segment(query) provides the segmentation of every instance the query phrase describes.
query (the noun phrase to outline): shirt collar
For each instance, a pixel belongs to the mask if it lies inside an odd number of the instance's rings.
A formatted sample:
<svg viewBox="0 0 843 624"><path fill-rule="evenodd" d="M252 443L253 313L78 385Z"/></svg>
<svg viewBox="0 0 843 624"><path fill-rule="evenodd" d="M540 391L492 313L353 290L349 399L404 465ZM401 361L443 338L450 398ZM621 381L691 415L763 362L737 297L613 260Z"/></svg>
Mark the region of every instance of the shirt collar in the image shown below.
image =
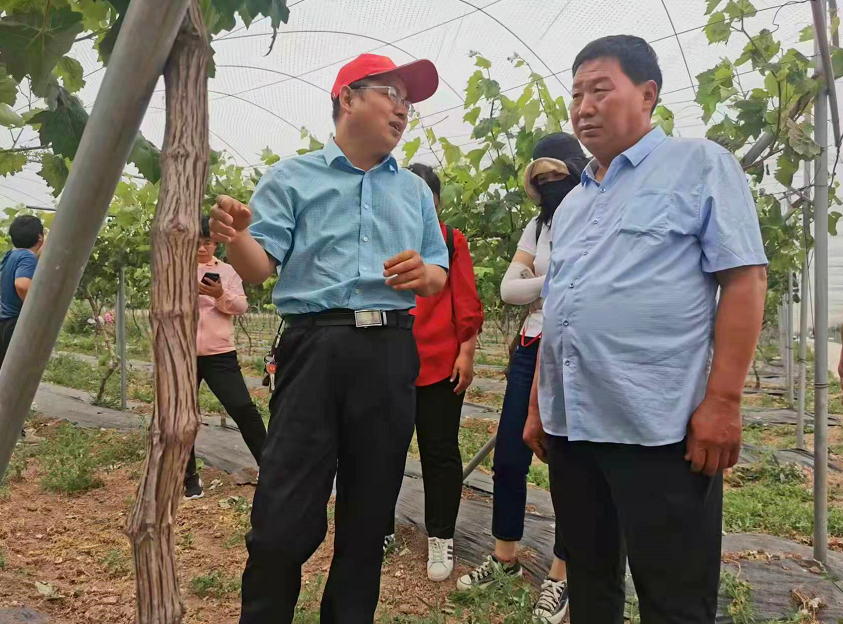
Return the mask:
<svg viewBox="0 0 843 624"><path fill-rule="evenodd" d="M654 149L668 138L661 126L656 126L635 144L619 155L624 157L633 167L637 167ZM598 167L597 159L592 159L584 169L581 178L581 183L584 187L589 180L595 181L596 172Z"/></svg>
<svg viewBox="0 0 843 624"><path fill-rule="evenodd" d="M332 166L334 162L338 160L344 165L357 170L340 148L332 137L323 148L323 152L327 165ZM389 154L377 165L373 169L377 169L385 165L394 173L397 173L398 169L397 161L392 154Z"/></svg>
<svg viewBox="0 0 843 624"><path fill-rule="evenodd" d="M668 138L661 126L656 126L635 144L622 153L635 168L658 146Z"/></svg>

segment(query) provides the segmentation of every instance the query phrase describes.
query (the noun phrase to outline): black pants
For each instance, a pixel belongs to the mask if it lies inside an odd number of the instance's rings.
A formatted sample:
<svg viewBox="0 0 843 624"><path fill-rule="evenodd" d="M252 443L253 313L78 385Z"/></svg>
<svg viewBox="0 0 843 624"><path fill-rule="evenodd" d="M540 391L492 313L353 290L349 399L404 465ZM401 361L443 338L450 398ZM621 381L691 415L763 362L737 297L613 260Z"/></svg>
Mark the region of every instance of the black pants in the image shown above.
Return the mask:
<svg viewBox="0 0 843 624"><path fill-rule="evenodd" d="M372 624L379 593L383 541L401 484L407 451L412 435L419 359L412 330L393 328L318 327L285 329L279 344L280 361L270 408L273 415L262 457L261 474L252 510L252 534L247 540L249 556L243 576L241 624L288 624L292 621L301 583L301 568L323 541L328 527L326 509L336 475L334 556L322 599L320 622L324 624Z"/></svg>
<svg viewBox="0 0 843 624"><path fill-rule="evenodd" d="M244 441L259 466L261 453L266 437L266 429L261 416L250 395L237 360L236 350L223 354L197 357L197 390L203 379L237 425ZM195 447L191 452L185 476L190 476L196 473Z"/></svg>
<svg viewBox="0 0 843 624"><path fill-rule="evenodd" d="M456 381L452 382L447 378L432 385L416 387L416 430L422 468L425 500L425 523L428 536L443 539L453 539L462 492L462 461L458 440L461 412L465 394L455 394ZM394 508L387 534L395 533Z"/></svg>
<svg viewBox="0 0 843 624"><path fill-rule="evenodd" d="M0 320L0 367L1 367L6 355L6 353L11 342L14 330L19 317L11 317L11 318Z"/></svg>
<svg viewBox="0 0 843 624"><path fill-rule="evenodd" d="M551 491L558 522L562 521L564 547L567 559L572 624L623 624L625 560L627 555L639 600L642 624L713 624L715 620L721 556L723 475L712 478L690 472L690 464L684 460L685 442L659 447L569 441L565 438L548 436Z"/></svg>

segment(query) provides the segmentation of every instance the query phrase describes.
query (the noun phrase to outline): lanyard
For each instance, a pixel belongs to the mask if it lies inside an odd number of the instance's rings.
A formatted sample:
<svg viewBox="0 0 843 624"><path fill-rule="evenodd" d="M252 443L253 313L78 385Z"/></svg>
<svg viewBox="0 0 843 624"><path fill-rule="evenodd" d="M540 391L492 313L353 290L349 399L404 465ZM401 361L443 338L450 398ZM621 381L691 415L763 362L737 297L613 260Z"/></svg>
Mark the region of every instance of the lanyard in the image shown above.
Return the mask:
<svg viewBox="0 0 843 624"><path fill-rule="evenodd" d="M541 332L536 336L531 338L527 342L526 333L526 321L522 327L521 334L521 339L520 343L522 347L526 348L532 345L541 339L542 334Z"/></svg>

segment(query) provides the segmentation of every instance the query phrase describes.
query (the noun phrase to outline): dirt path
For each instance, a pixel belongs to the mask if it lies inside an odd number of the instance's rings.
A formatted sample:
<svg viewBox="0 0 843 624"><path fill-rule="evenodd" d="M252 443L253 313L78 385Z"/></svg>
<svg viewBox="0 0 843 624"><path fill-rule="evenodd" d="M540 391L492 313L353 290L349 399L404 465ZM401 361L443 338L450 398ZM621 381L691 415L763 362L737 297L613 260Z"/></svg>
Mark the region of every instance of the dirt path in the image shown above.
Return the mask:
<svg viewBox="0 0 843 624"><path fill-rule="evenodd" d="M137 469L120 469L107 475L105 487L83 497L57 497L38 492L37 474L27 474L26 483L13 493L13 504L0 502L0 542L14 545L10 562L32 572L9 580L0 572L0 608L21 601L31 606L46 603L33 583L45 578L64 599L61 622L131 622L132 586L130 572L115 578L106 560L128 556L128 543L120 532L136 487ZM215 570L227 580L238 578L246 550L230 541L233 521L229 512L233 500L251 500L253 489L218 471L234 472L250 465L251 458L237 431L208 424L200 429L196 453L207 462L203 478L208 486L217 484L205 499L184 504L179 511L179 537L188 545L178 553L183 585L192 578ZM828 574L823 574L810 560L810 549L794 542L761 535L726 535L723 542L724 570L742 574L754 586L754 601L765 618L793 614L793 592L823 599L822 622L835 622L843 616L843 592L832 580L843 576L843 556L832 551ZM386 561L381 608L408 615L427 613L428 605L444 602L454 585L428 583L424 571L423 490L418 463L409 459L397 508L400 551ZM488 474L474 473L464 494L455 542L460 569L477 564L494 546L490 530L492 481ZM86 428L137 429L145 423L140 415L90 406L86 393L43 383L35 400L39 411L48 417L68 420ZM550 562L554 532L552 505L546 491L530 488L522 559L533 583L540 582ZM239 602L232 596L201 599L189 593L190 623L235 622ZM314 583L327 571L331 555L331 534L304 571L307 582ZM47 609L60 608L55 600L46 600ZM728 606L729 600L721 600L721 612Z"/></svg>

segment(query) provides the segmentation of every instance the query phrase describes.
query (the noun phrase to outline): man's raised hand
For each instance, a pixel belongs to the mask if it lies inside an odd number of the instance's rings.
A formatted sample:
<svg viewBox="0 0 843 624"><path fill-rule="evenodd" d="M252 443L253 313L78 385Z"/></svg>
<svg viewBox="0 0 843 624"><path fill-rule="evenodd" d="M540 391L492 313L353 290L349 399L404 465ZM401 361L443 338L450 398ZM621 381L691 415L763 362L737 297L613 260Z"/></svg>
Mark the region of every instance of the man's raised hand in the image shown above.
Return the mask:
<svg viewBox="0 0 843 624"><path fill-rule="evenodd" d="M251 223L252 217L251 210L245 205L230 196L219 195L211 211L209 224L211 237L215 242L226 244L232 242L239 232L245 231Z"/></svg>

